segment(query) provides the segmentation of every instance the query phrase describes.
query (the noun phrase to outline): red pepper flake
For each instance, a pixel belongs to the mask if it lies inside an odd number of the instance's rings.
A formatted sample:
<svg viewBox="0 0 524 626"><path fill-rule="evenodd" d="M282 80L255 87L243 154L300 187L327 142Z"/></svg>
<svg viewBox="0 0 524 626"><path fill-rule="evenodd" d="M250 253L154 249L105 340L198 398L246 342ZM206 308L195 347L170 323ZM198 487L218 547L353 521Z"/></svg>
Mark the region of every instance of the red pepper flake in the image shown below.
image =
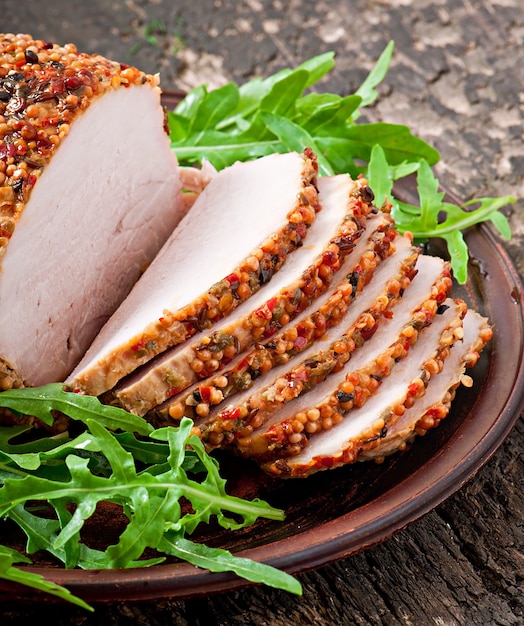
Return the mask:
<svg viewBox="0 0 524 626"><path fill-rule="evenodd" d="M170 398L178 394L181 390L180 388L172 387L167 390L167 398Z"/></svg>
<svg viewBox="0 0 524 626"><path fill-rule="evenodd" d="M413 397L414 396L418 393L420 386L414 383L413 383L408 386L408 395Z"/></svg>
<svg viewBox="0 0 524 626"><path fill-rule="evenodd" d="M1 227L0 228L0 237L4 237L9 239L12 235L12 233Z"/></svg>
<svg viewBox="0 0 524 626"><path fill-rule="evenodd" d="M69 76L65 79L64 83L65 87L68 91L72 91L77 89L84 85L84 81L79 76L73 75L74 76Z"/></svg>
<svg viewBox="0 0 524 626"><path fill-rule="evenodd" d="M304 326L300 324L298 324L296 328L299 337L305 337L307 336L309 332L307 328Z"/></svg>
<svg viewBox="0 0 524 626"><path fill-rule="evenodd" d="M307 381L308 377L308 373L307 373L306 369L301 369L301 370L293 374L292 379L294 380L298 380L303 382Z"/></svg>
<svg viewBox="0 0 524 626"><path fill-rule="evenodd" d="M48 92L54 95L62 94L65 90L65 86L64 81L61 77L54 77L50 79L50 83L47 89Z"/></svg>
<svg viewBox="0 0 524 626"><path fill-rule="evenodd" d="M6 160L11 157L14 157L16 153L16 149L15 148L12 144L8 144L4 142L3 142L1 143L0 144L0 159L2 160Z"/></svg>
<svg viewBox="0 0 524 626"><path fill-rule="evenodd" d="M239 372L250 366L249 360L246 357L239 362L235 368L235 372Z"/></svg>
<svg viewBox="0 0 524 626"><path fill-rule="evenodd" d="M220 419L224 421L231 420L235 420L239 418L240 416L240 409L237 407L233 407L235 408L225 409L220 413Z"/></svg>
<svg viewBox="0 0 524 626"><path fill-rule="evenodd" d="M364 340L369 340L375 333L378 327L378 323L376 323L370 328L365 328L361 330L361 335Z"/></svg>
<svg viewBox="0 0 524 626"><path fill-rule="evenodd" d="M211 387L207 386L203 386L198 388L202 402L209 404L211 399Z"/></svg>
<svg viewBox="0 0 524 626"><path fill-rule="evenodd" d="M275 297L267 301L266 304L267 307L272 313L277 303L277 298Z"/></svg>
<svg viewBox="0 0 524 626"><path fill-rule="evenodd" d="M235 273L233 273L225 277L225 280L230 283L232 289L237 289L240 285L240 280L239 276Z"/></svg>
<svg viewBox="0 0 524 626"><path fill-rule="evenodd" d="M50 126L54 127L58 125L60 118L57 116L53 116L46 118L42 119L41 123L42 127Z"/></svg>
<svg viewBox="0 0 524 626"><path fill-rule="evenodd" d="M137 352L144 349L146 344L147 343L143 340L140 340L140 341L132 345L131 348L132 351Z"/></svg>
<svg viewBox="0 0 524 626"><path fill-rule="evenodd" d="M276 333L278 329L278 326L274 324L270 324L263 334L263 339L268 339Z"/></svg>
<svg viewBox="0 0 524 626"><path fill-rule="evenodd" d="M272 317L272 313L267 307L267 303L266 303L254 311L254 315L262 319L269 321Z"/></svg>
<svg viewBox="0 0 524 626"><path fill-rule="evenodd" d="M264 434L264 438L272 442L283 442L285 438L281 428L273 426Z"/></svg>
<svg viewBox="0 0 524 626"><path fill-rule="evenodd" d="M299 223L296 228L295 231L300 238L300 239L304 239L307 233L307 228L305 224L303 223Z"/></svg>

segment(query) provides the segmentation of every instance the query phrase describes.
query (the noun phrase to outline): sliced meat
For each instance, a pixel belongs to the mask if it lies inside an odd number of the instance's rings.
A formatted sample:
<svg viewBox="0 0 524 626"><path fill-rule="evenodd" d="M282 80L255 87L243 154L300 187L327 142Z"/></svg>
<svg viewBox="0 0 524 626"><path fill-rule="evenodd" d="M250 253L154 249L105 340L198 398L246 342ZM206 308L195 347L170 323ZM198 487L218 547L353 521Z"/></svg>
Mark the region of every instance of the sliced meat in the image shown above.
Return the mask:
<svg viewBox="0 0 524 626"><path fill-rule="evenodd" d="M0 114L3 120L0 142L0 388L24 385L33 386L65 379L97 334L162 246L184 213L178 169L165 129L157 79L96 55L79 54L73 45L57 46L23 35L0 35Z"/></svg>
<svg viewBox="0 0 524 626"><path fill-rule="evenodd" d="M249 389L257 379L266 374L273 368L286 363L295 355L309 348L311 344L340 322L364 287L372 278L378 266L392 254L398 259L404 251L405 255L398 264L398 275L388 283L391 298L398 297L407 284L417 256L411 245L411 238L399 238L389 215L381 213L368 219L369 236L360 238L352 252L345 260L337 273L337 277L343 277L335 286L317 298L314 304L306 309L294 320L263 343L258 343L245 353L237 356L221 371L177 394L150 413L147 417L159 425L180 420L184 415L196 421L208 415L211 410L235 394ZM385 308L383 300L377 309Z"/></svg>
<svg viewBox="0 0 524 626"><path fill-rule="evenodd" d="M351 253L359 239L365 235L368 215L379 211L362 199L362 188L368 189L364 180L354 181L347 174L333 177L323 177L318 180L319 200L322 208L308 232L307 244L289 256L284 266L269 283L262 286L258 292L238 306L232 319L228 317L212 326L209 333L203 332L195 336L195 341L186 342L164 352L133 374L115 389L113 394L123 408L142 416L171 396L181 392L192 384L219 371L238 354L242 353L254 343L267 340L309 306L320 295L328 289L347 255Z"/></svg>
<svg viewBox="0 0 524 626"><path fill-rule="evenodd" d="M309 393L326 378L340 371L356 350L368 353L367 344L384 319L392 315L392 307L399 299L406 314L404 319L406 324L415 319L424 325L438 307L434 299L439 293L443 300L449 289L447 275L443 281L444 262L433 258L427 269L428 281L421 290L419 285L406 290L407 298L405 305L401 296L403 289L398 290L398 277L387 272L385 281L380 280L384 275L382 270L362 292L336 329L311 344L309 348L276 368L268 375L260 376L249 389L233 396L203 419L195 422L201 437L209 448L229 442L239 446L252 446L252 431L263 427L274 415L276 420L285 405L304 393ZM407 249L397 262L401 273L405 257L410 258L411 246L407 244ZM421 307L423 302L425 306L416 316L410 314ZM391 293L389 289L391 277L396 285ZM387 263L383 263L377 271L385 269Z"/></svg>
<svg viewBox="0 0 524 626"><path fill-rule="evenodd" d="M442 290L441 274L444 264L440 259L423 256L418 261L419 273L401 301L389 311L389 317L364 329L365 337L370 329L370 337L360 350L351 350L349 364L347 357L338 359L326 350L311 358L313 362L312 372L319 378L318 388L297 371L299 380L305 378L303 394L291 401L287 401L287 387L280 383L275 391L274 386L261 394L263 399L275 396L278 402L272 401L271 405L272 413L263 426L251 433L236 438L234 444L243 455L267 459L276 456L297 454L307 444L310 437L335 426L352 409L363 406L371 396L379 390L384 381L394 372L397 363L409 357L421 331L430 324L439 311L439 305L447 295L446 285ZM455 305L456 315L450 319L448 328L451 340L456 327L460 329L467 305L461 302ZM329 377L317 375L317 371L325 364L326 352L332 373ZM275 406L283 405L278 412L273 411ZM294 379L287 376L289 385ZM263 410L267 415L267 410L263 404Z"/></svg>
<svg viewBox="0 0 524 626"><path fill-rule="evenodd" d="M450 355L444 362L443 370L439 375L430 377L425 395L402 414L394 424L387 428L381 437L363 445L356 459L360 461L371 459L381 462L386 456L402 450L418 435L425 435L427 431L437 427L449 412L457 390L461 384L470 387L473 383L471 378L465 372L476 365L482 351L494 334L486 319L471 309L466 314L463 324L464 337L462 342L455 344Z"/></svg>
<svg viewBox="0 0 524 626"><path fill-rule="evenodd" d="M267 472L284 477L303 477L323 469L332 468L354 462L358 457L361 448L382 437L404 411L425 393L427 382L433 375L438 375L451 351L451 347L462 338L462 323L458 328L455 323L458 314L462 321L466 308L462 301L447 300L445 311L435 317L433 322L421 332L418 341L411 349L409 357L397 363L391 375L382 381L380 388L362 407L354 408L333 427L310 437L306 446L297 454L285 458L281 457L261 463L261 467ZM313 401L310 405L313 409L319 404Z"/></svg>
<svg viewBox="0 0 524 626"><path fill-rule="evenodd" d="M113 387L120 379L170 346L178 344L223 318L266 283L283 264L288 253L300 246L319 209L316 181L317 169L315 156L308 149L303 156L296 153L275 154L248 162L239 162L221 171L212 178L148 269L116 312L102 330L79 365L67 381L74 390L98 396Z"/></svg>

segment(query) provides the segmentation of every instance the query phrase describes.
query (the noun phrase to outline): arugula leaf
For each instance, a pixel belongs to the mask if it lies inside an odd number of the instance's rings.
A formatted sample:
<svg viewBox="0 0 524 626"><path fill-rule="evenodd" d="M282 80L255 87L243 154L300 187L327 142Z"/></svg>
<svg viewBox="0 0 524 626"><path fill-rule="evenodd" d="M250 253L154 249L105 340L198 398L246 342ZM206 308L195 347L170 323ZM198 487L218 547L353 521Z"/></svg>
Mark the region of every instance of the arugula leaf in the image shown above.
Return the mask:
<svg viewBox="0 0 524 626"><path fill-rule="evenodd" d="M59 437L50 447L48 438L23 444L11 444L11 438L27 432L28 426L7 428L1 438L7 444L0 473L0 516L12 519L27 536L27 554L45 549L67 567L96 568L127 568L158 564L169 554L182 558L186 552L192 562L211 565L218 558L211 571L233 571L251 580L279 586L300 593L300 585L289 576L272 568L241 559L225 552L198 547L192 542L184 543L184 537L194 532L198 526L215 519L222 527L233 530L251 525L260 517L281 521L285 513L258 499L249 501L227 494L225 480L220 475L217 461L208 455L200 439L191 433L193 422L185 417L178 428L168 427L150 431L147 439L141 440L132 432L112 433L103 422L121 425L122 410L114 421L112 407L102 407L103 418L93 417L94 405L82 396L63 391L61 384L35 389L20 389L16 394L0 392L0 404L25 413L30 407L43 415L52 410L66 409L72 419L79 419L88 429L73 439ZM129 520L116 543L96 551L83 543L81 530L102 502L119 508ZM45 590L51 587L42 578L34 579L21 569L12 568L5 575ZM93 456L104 458L106 466L105 471L94 473ZM46 508L29 510L34 502L46 504L55 512L50 517ZM146 549L159 550L160 557L143 559ZM189 513L181 505L182 500L190 504ZM134 430L138 423L132 419L130 430ZM46 473L49 463L53 469L52 474ZM199 474L189 475L194 468ZM143 469L137 463L147 463ZM25 452L16 453L20 446Z"/></svg>
<svg viewBox="0 0 524 626"><path fill-rule="evenodd" d="M233 556L229 551L218 548L212 548L201 544L197 544L172 532L164 536L160 545L163 552L184 560L196 566L215 572L233 571L238 575L253 582L261 583L281 589L297 595L302 595L302 588L297 579L284 572L262 563L254 562L248 559Z"/></svg>
<svg viewBox="0 0 524 626"><path fill-rule="evenodd" d="M218 125L218 130L233 129L238 124L242 125L242 121L251 119L259 109L260 102L265 98L272 89L275 83L290 74L293 70L287 68L264 79L258 77L250 80L239 87L240 100L237 108L231 116ZM308 75L304 88L309 88L317 82L334 67L334 52L328 52L307 60L298 66L295 71L306 71ZM175 110L179 113L179 107Z"/></svg>
<svg viewBox="0 0 524 626"><path fill-rule="evenodd" d="M434 164L438 159L438 153L424 141L412 135L405 126L382 123L354 125L354 121L359 115L359 107L372 103L377 96L376 87L385 77L394 46L392 41L384 51L376 65L357 92L344 97L331 94L306 93L325 73L334 67L333 52L315 57L293 69L285 69L264 80L257 78L238 88L232 84L210 91L204 86L191 91L169 116L171 145L181 164L194 165L206 158L219 170L239 160L247 160L275 152L294 150L301 152L306 146L313 148L318 155L321 174L349 172L356 176L359 171L357 163L368 161L372 145L378 142L385 147L392 163L399 163L408 157L415 161L425 159ZM233 112L221 120L221 112L229 107ZM238 93L239 98L235 109L231 94ZM200 114L206 118L199 120Z"/></svg>
<svg viewBox="0 0 524 626"><path fill-rule="evenodd" d="M423 160L417 167L417 189L421 206L405 203L397 200L392 196L393 182L399 171L389 166L383 148L377 145L373 148L368 171L368 182L375 193L379 206L385 200L391 199L393 217L400 232L410 231L416 241L424 241L433 237L440 237L446 241L450 258L450 262L455 278L461 285L467 281L468 248L462 232L475 224L490 220L502 236L509 239L511 235L509 223L504 214L498 210L517 200L510 195L497 198L482 198L474 199L459 206L443 201L444 192L439 189L439 183L427 162ZM474 205L481 205L474 209L469 209ZM402 173L407 170L401 169Z"/></svg>
<svg viewBox="0 0 524 626"><path fill-rule="evenodd" d="M60 383L51 383L40 387L32 388L11 389L1 392L1 406L9 409L20 415L28 415L36 417L49 426L54 423L53 411L57 411L71 418L85 423L90 419L94 418L113 430L121 429L127 431L133 431L145 435L152 431L153 427L145 420L122 409L102 404L96 397L77 394L64 390L64 385Z"/></svg>
<svg viewBox="0 0 524 626"><path fill-rule="evenodd" d="M239 91L235 84L229 83L207 94L207 97L201 99L196 109L195 115L191 116L191 123L188 129L188 132L200 131L215 127L230 111L235 109L239 100Z"/></svg>
<svg viewBox="0 0 524 626"><path fill-rule="evenodd" d="M65 588L52 582L47 580L38 574L22 570L13 566L16 563L26 563L30 561L27 558L15 551L5 546L0 546L0 578L12 581L30 587L40 590L70 602L90 611L95 610L80 598L72 594Z"/></svg>
<svg viewBox="0 0 524 626"><path fill-rule="evenodd" d="M263 112L262 117L267 127L277 136L285 150L301 152L306 145L310 147L316 152L320 175L332 175L334 172L328 160L324 158L320 149L316 144L315 139L303 128L281 116L276 115L268 112Z"/></svg>
<svg viewBox="0 0 524 626"><path fill-rule="evenodd" d="M374 67L355 93L362 98L362 106L367 106L373 103L378 98L378 93L375 88L381 83L387 74L393 53L394 47L394 42L390 41L384 50L381 54Z"/></svg>

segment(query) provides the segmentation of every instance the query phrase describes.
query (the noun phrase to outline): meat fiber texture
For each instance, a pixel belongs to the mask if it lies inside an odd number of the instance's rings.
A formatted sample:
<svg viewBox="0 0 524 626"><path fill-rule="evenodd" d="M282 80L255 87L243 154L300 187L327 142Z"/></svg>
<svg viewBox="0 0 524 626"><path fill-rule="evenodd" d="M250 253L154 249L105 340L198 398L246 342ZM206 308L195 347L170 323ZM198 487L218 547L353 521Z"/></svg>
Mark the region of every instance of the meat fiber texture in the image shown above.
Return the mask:
<svg viewBox="0 0 524 626"><path fill-rule="evenodd" d="M6 175L0 188L1 248L0 299L0 382L3 388L22 385L33 386L64 380L79 361L104 323L120 304L147 265L152 261L184 213L178 165L166 134L157 78L95 55L79 54L73 45L57 46L23 35L0 35L0 114L4 116L9 130L0 137L0 162Z"/></svg>

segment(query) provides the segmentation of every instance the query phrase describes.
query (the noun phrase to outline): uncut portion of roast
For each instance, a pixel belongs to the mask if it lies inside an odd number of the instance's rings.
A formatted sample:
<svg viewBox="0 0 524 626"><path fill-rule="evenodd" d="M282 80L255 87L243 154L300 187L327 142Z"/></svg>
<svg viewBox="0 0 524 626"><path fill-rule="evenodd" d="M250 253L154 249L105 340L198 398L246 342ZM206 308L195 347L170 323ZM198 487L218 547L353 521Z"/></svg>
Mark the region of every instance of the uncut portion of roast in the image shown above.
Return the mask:
<svg viewBox="0 0 524 626"><path fill-rule="evenodd" d="M106 320L113 314L147 265L151 262L184 213L177 162L164 129L164 118L157 78L98 56L78 53L73 45L57 46L26 35L0 34L0 388L24 385L34 386L64 379L76 365Z"/></svg>

